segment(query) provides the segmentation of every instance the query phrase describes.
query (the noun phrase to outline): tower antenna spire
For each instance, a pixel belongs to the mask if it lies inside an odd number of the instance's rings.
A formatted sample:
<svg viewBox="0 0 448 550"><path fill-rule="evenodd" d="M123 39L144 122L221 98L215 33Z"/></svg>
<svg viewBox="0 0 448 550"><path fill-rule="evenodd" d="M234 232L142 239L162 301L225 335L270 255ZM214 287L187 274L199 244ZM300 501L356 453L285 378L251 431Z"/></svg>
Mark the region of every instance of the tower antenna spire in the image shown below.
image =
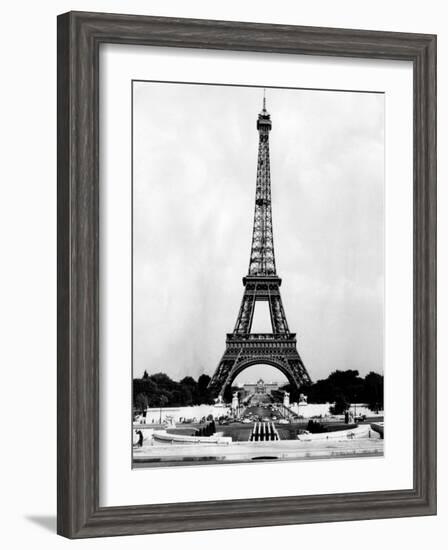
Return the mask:
<svg viewBox="0 0 448 550"><path fill-rule="evenodd" d="M264 87L263 92L263 111L266 111L266 90Z"/></svg>

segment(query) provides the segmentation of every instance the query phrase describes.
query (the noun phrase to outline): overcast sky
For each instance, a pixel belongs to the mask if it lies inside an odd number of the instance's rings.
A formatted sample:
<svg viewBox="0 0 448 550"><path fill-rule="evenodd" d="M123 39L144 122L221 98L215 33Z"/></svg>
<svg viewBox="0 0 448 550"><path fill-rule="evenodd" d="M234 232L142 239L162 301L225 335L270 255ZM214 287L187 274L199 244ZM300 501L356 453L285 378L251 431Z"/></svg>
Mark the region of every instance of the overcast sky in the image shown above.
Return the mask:
<svg viewBox="0 0 448 550"><path fill-rule="evenodd" d="M252 232L258 140L256 121L263 97L261 88L141 82L133 86L134 161L134 376L163 371L177 381L188 374L196 378L203 372L212 375L224 351L226 333L233 330L243 293L242 277L247 274ZM379 94L305 90L267 89L267 105L273 124L270 136L273 225L277 273L284 280L280 289L290 330L298 335L298 350L313 381L325 377L334 369L358 369L362 375L383 369L384 242L384 96ZM273 368L248 368L237 381L283 379Z"/></svg>

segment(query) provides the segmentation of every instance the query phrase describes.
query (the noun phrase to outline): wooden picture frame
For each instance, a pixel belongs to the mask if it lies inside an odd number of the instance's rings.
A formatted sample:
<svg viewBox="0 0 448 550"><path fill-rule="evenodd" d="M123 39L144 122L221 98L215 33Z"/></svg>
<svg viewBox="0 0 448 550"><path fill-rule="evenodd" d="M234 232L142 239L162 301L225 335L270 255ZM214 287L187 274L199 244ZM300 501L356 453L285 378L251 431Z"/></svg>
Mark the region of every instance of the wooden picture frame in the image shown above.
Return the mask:
<svg viewBox="0 0 448 550"><path fill-rule="evenodd" d="M436 37L431 35L307 27L125 15L72 12L58 16L58 501L58 534L71 538L202 530L425 515L436 514ZM99 506L99 157L99 46L104 43L127 44L352 57L370 59L407 60L413 62L414 138L414 229L413 242L414 264L414 348L413 489L405 490L181 503L172 504L105 507Z"/></svg>

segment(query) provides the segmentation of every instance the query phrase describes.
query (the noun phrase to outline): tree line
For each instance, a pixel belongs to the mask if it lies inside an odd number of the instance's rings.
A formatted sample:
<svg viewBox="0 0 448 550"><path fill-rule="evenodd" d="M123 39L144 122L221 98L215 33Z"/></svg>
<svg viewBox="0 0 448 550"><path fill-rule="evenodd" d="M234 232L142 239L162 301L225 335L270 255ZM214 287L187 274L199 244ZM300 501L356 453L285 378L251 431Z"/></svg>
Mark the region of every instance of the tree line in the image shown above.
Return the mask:
<svg viewBox="0 0 448 550"><path fill-rule="evenodd" d="M300 392L307 397L308 403L335 403L338 409L343 409L353 403L364 403L372 410L382 410L384 406L383 388L384 384L384 377L377 373L371 372L362 378L357 370L336 370L327 377L303 387L299 391L288 384L273 392L273 398L282 402L284 390L290 392L290 402L298 401ZM142 411L147 408L188 406L203 404L212 404L215 396L207 389L211 377L203 373L196 381L193 377L188 376L177 382L164 373L158 373L150 375L145 371L142 378L133 379L133 398L134 408ZM238 387L228 387L224 393L224 400L230 402L233 391L238 391Z"/></svg>
<svg viewBox="0 0 448 550"><path fill-rule="evenodd" d="M215 401L207 388L211 377L205 374L200 375L197 381L192 377L188 376L177 382L173 380L167 375L163 373L158 373L149 375L146 370L141 378L137 378L133 380L133 398L134 408L143 411L148 407L152 408L161 407L172 407L189 406L201 404L211 404Z"/></svg>
<svg viewBox="0 0 448 550"><path fill-rule="evenodd" d="M331 373L327 378L319 380L307 386L301 388L300 392L306 396L309 403L335 403L338 409L345 410L351 403L361 403L365 404L372 410L382 410L384 407L384 376L371 371L364 378L360 377L358 370L347 370L343 371L337 370ZM299 397L298 392L288 384L281 388L281 390L290 392L290 402L298 401Z"/></svg>

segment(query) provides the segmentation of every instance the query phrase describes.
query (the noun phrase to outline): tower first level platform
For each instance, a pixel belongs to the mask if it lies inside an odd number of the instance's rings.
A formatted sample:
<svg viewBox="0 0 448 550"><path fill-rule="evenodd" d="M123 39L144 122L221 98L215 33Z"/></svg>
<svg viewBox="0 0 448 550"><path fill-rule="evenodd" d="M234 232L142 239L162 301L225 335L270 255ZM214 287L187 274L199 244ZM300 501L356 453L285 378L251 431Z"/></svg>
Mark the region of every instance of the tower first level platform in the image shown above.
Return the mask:
<svg viewBox="0 0 448 550"><path fill-rule="evenodd" d="M227 334L225 351L210 383L210 388L215 395L223 395L225 388L232 385L235 378L245 369L256 364L267 364L277 368L284 374L292 386L298 388L311 382L310 378L298 352L296 334L290 332L288 326L281 299L280 291L281 279L276 276L261 276L256 277L248 276L243 279L245 290L234 331ZM257 301L267 301L269 306L270 318L273 331L269 333L251 333L255 305Z"/></svg>
<svg viewBox="0 0 448 550"><path fill-rule="evenodd" d="M227 335L225 352L210 383L210 389L217 395L223 395L225 388L232 385L235 378L248 367L258 364L266 364L275 367L285 375L291 385L298 388L311 382L308 374L297 350L296 334L282 335L284 334L257 333L245 335L236 335L232 333Z"/></svg>

